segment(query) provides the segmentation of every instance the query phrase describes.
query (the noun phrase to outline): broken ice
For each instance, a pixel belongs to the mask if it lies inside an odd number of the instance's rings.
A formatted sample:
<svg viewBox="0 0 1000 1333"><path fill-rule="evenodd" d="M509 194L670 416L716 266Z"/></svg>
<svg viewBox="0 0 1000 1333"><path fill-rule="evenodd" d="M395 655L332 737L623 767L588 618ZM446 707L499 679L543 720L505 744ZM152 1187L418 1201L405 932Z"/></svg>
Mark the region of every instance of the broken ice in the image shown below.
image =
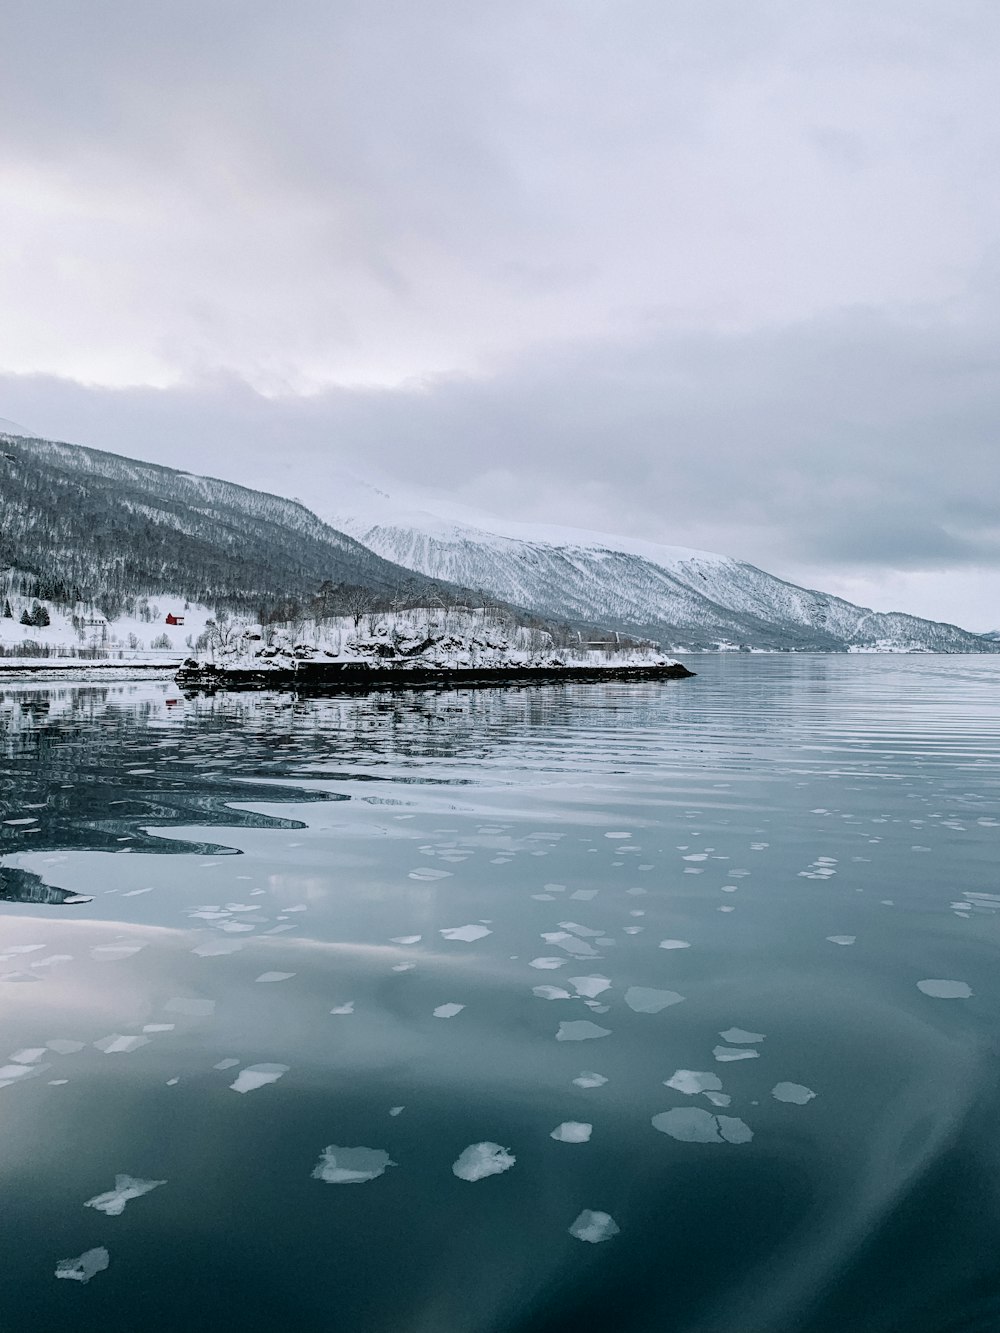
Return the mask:
<svg viewBox="0 0 1000 1333"><path fill-rule="evenodd" d="M779 1082L772 1090L772 1096L779 1101L801 1105L805 1104L818 1094L803 1085L790 1082Z"/></svg>
<svg viewBox="0 0 1000 1333"><path fill-rule="evenodd" d="M674 991L632 986L627 989L624 996L626 1004L635 1012L648 1013L656 1013L667 1007L683 1001L685 997Z"/></svg>
<svg viewBox="0 0 1000 1333"><path fill-rule="evenodd" d="M620 1229L609 1214L605 1212L584 1209L578 1216L568 1229L570 1234L579 1240L594 1244L607 1240L620 1233Z"/></svg>
<svg viewBox="0 0 1000 1333"><path fill-rule="evenodd" d="M496 1143L485 1141L468 1146L454 1162L452 1168L453 1172L458 1178L472 1182L507 1171L515 1164L516 1159L509 1150Z"/></svg>
<svg viewBox="0 0 1000 1333"><path fill-rule="evenodd" d="M96 1247L85 1252L76 1258L63 1259L58 1262L54 1273L57 1278L78 1281L85 1284L96 1274L107 1269L110 1261L109 1251L103 1247Z"/></svg>
<svg viewBox="0 0 1000 1333"><path fill-rule="evenodd" d="M586 1020L560 1022L556 1037L556 1041L579 1041L599 1038L610 1035L610 1031Z"/></svg>
<svg viewBox="0 0 1000 1333"><path fill-rule="evenodd" d="M917 982L918 989L923 993L934 998L970 998L973 993L970 986L966 982L952 980L938 979L928 979Z"/></svg>
<svg viewBox="0 0 1000 1333"><path fill-rule="evenodd" d="M349 1148L329 1145L322 1150L318 1164L312 1171L312 1178L331 1184L347 1184L368 1182L381 1176L389 1166L396 1166L385 1150L362 1147Z"/></svg>
<svg viewBox="0 0 1000 1333"><path fill-rule="evenodd" d="M567 1143L584 1143L590 1141L592 1130L592 1124L584 1122L567 1121L560 1124L551 1132L550 1137L557 1141Z"/></svg>
<svg viewBox="0 0 1000 1333"><path fill-rule="evenodd" d="M126 1174L116 1174L114 1189L98 1195L86 1201L84 1206L92 1208L109 1216L120 1216L129 1201L142 1196L167 1183L163 1180L144 1180L132 1177Z"/></svg>
<svg viewBox="0 0 1000 1333"><path fill-rule="evenodd" d="M470 924L462 927L440 929L440 933L446 939L467 942L472 942L482 938L493 932L484 925Z"/></svg>
<svg viewBox="0 0 1000 1333"><path fill-rule="evenodd" d="M284 1073L288 1072L289 1067L282 1064L268 1063L262 1063L245 1067L230 1086L232 1090L242 1093L246 1093L277 1081Z"/></svg>

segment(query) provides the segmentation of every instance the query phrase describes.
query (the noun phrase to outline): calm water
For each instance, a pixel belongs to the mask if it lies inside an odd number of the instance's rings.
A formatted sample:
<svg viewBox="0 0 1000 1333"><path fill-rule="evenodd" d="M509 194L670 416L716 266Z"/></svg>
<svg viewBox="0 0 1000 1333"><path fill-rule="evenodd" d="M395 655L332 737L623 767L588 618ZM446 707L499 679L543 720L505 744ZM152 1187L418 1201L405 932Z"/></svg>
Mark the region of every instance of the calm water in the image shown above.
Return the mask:
<svg viewBox="0 0 1000 1333"><path fill-rule="evenodd" d="M1000 659L761 657L698 658L693 681L312 700L242 694L184 701L168 684L0 686L0 997L5 1045L0 1052L0 1326L5 1330L341 1330L345 1333L587 1333L962 1333L1000 1328Z"/></svg>

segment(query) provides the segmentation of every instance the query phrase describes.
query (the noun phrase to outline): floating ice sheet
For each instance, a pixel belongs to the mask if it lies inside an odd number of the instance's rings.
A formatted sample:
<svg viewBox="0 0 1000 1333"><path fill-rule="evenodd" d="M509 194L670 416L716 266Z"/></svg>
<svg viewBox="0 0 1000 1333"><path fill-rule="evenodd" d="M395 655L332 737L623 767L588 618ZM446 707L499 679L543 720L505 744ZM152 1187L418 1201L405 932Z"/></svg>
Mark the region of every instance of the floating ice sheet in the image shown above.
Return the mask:
<svg viewBox="0 0 1000 1333"><path fill-rule="evenodd" d="M842 946L853 945L856 941L857 937L852 935L833 935L826 937L827 941Z"/></svg>
<svg viewBox="0 0 1000 1333"><path fill-rule="evenodd" d="M765 1034L756 1033L735 1027L720 1032L719 1035L727 1042L731 1044L752 1043L759 1043L765 1039Z"/></svg>
<svg viewBox="0 0 1000 1333"><path fill-rule="evenodd" d="M715 1073L679 1069L669 1079L664 1081L667 1086L688 1095L695 1095L708 1090L719 1091L722 1087L721 1079Z"/></svg>
<svg viewBox="0 0 1000 1333"><path fill-rule="evenodd" d="M592 1132L592 1124L584 1122L567 1121L560 1124L551 1132L550 1137L558 1142L571 1143L582 1143L589 1142Z"/></svg>
<svg viewBox="0 0 1000 1333"><path fill-rule="evenodd" d="M529 965L534 968L541 970L553 970L561 967L569 960L564 958L552 957L539 957L530 961Z"/></svg>
<svg viewBox="0 0 1000 1333"><path fill-rule="evenodd" d="M255 979L257 983L275 983L284 981L292 978L297 974L277 971L268 971L261 974Z"/></svg>
<svg viewBox="0 0 1000 1333"><path fill-rule="evenodd" d="M572 977L568 979L580 996L595 998L613 986L611 980L600 975L592 976Z"/></svg>
<svg viewBox="0 0 1000 1333"><path fill-rule="evenodd" d="M739 1118L724 1116L715 1116L699 1107L681 1107L652 1116L653 1127L679 1141L711 1143L726 1142L734 1144L749 1142L754 1137L749 1127Z"/></svg>
<svg viewBox="0 0 1000 1333"><path fill-rule="evenodd" d="M788 1103L803 1105L815 1097L816 1093L803 1085L790 1082L780 1082L773 1087L771 1095L777 1100Z"/></svg>
<svg viewBox="0 0 1000 1333"><path fill-rule="evenodd" d="M570 991L551 985L539 985L532 988L533 993L536 997L550 1000L559 1000L572 998Z"/></svg>
<svg viewBox="0 0 1000 1333"><path fill-rule="evenodd" d="M355 1001L352 1000L333 1007L329 1012L333 1015L349 1015L354 1013Z"/></svg>
<svg viewBox="0 0 1000 1333"><path fill-rule="evenodd" d="M421 941L422 936L418 934L414 935L404 935L391 938L391 942L402 945L410 945L415 944Z"/></svg>
<svg viewBox="0 0 1000 1333"><path fill-rule="evenodd" d="M85 1284L96 1274L107 1269L110 1261L109 1251L103 1247L97 1247L86 1251L78 1257L59 1260L55 1270L56 1278L74 1280Z"/></svg>
<svg viewBox="0 0 1000 1333"><path fill-rule="evenodd" d="M141 951L143 944L116 943L112 944L92 947L90 951L91 958L99 962L108 962L119 961L132 956Z"/></svg>
<svg viewBox="0 0 1000 1333"><path fill-rule="evenodd" d="M472 1182L505 1172L515 1164L516 1159L509 1150L496 1143L489 1141L484 1141L469 1146L461 1153L452 1166L453 1173L460 1179Z"/></svg>
<svg viewBox="0 0 1000 1333"><path fill-rule="evenodd" d="M462 1012L466 1005L451 1002L440 1005L433 1010L433 1016L437 1018L451 1018Z"/></svg>
<svg viewBox="0 0 1000 1333"><path fill-rule="evenodd" d="M471 924L460 927L441 929L439 933L446 939L467 942L473 942L491 934L491 930L485 926L478 924Z"/></svg>
<svg viewBox="0 0 1000 1333"><path fill-rule="evenodd" d="M960 998L970 998L973 993L971 987L963 981L940 979L927 979L917 982L918 989L923 993L931 997L947 999Z"/></svg>
<svg viewBox="0 0 1000 1333"><path fill-rule="evenodd" d="M582 1071L581 1074L572 1080L573 1084L581 1088L588 1089L594 1088L602 1086L608 1082L607 1077L593 1071Z"/></svg>
<svg viewBox="0 0 1000 1333"><path fill-rule="evenodd" d="M119 1216L124 1210L127 1203L131 1200L142 1196L167 1183L163 1180L144 1180L132 1177L126 1174L116 1174L114 1189L88 1199L84 1205L110 1216Z"/></svg>
<svg viewBox="0 0 1000 1333"><path fill-rule="evenodd" d="M230 1086L234 1090L240 1093L245 1093L275 1082L287 1072L289 1067L283 1064L269 1063L263 1063L245 1067Z"/></svg>
<svg viewBox="0 0 1000 1333"><path fill-rule="evenodd" d="M560 1022L556 1037L556 1041L579 1041L599 1038L609 1035L611 1031L586 1020Z"/></svg>
<svg viewBox="0 0 1000 1333"><path fill-rule="evenodd" d="M691 948L690 942L684 940L671 938L662 940L659 945L660 949L671 950Z"/></svg>
<svg viewBox="0 0 1000 1333"><path fill-rule="evenodd" d="M93 1042L93 1046L107 1054L118 1053L129 1053L151 1042L151 1037L144 1035L127 1035L115 1033Z"/></svg>
<svg viewBox="0 0 1000 1333"><path fill-rule="evenodd" d="M674 991L668 990L661 990L654 988L633 986L628 988L625 992L624 998L626 1003L633 1011L643 1013L656 1013L667 1007L683 1001L685 997Z"/></svg>
<svg viewBox="0 0 1000 1333"><path fill-rule="evenodd" d="M595 1244L608 1240L621 1232L611 1215L605 1212L585 1209L578 1216L568 1229L569 1233L577 1239L589 1243Z"/></svg>
<svg viewBox="0 0 1000 1333"><path fill-rule="evenodd" d="M760 1053L756 1050L744 1047L740 1048L717 1045L713 1049L713 1056L719 1062L730 1062L758 1058Z"/></svg>
<svg viewBox="0 0 1000 1333"><path fill-rule="evenodd" d="M382 1176L388 1167L396 1165L385 1150L362 1147L342 1147L335 1145L329 1145L322 1150L318 1164L312 1171L312 1178L331 1184L345 1184L364 1183Z"/></svg>
<svg viewBox="0 0 1000 1333"><path fill-rule="evenodd" d="M207 957L224 956L238 952L244 948L244 942L236 940L216 939L198 945L190 951L198 956Z"/></svg>

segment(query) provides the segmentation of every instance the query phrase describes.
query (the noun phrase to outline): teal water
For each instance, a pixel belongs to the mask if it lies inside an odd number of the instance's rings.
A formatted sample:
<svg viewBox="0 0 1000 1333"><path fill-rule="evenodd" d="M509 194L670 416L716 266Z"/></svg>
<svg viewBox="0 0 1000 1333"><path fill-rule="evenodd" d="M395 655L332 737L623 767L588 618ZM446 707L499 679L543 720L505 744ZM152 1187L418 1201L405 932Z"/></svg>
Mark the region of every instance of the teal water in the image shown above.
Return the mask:
<svg viewBox="0 0 1000 1333"><path fill-rule="evenodd" d="M243 694L185 699L169 683L0 685L0 1325L2 1330L308 1330L527 1333L969 1333L1000 1328L1000 854L1000 661L994 658L729 656L696 658L692 681L311 699Z"/></svg>

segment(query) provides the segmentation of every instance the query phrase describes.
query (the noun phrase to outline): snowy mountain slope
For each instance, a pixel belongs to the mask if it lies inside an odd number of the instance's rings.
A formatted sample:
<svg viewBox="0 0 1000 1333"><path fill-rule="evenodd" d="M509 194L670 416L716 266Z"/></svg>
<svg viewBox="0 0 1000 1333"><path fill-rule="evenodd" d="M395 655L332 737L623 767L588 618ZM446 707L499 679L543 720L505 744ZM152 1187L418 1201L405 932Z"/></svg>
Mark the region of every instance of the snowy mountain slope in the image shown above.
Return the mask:
<svg viewBox="0 0 1000 1333"><path fill-rule="evenodd" d="M349 536L328 526L301 504L277 496L84 447L0 433L0 568L9 567L29 577L25 593L70 604L100 597L104 602L169 593L199 603L255 606L268 599L310 596L323 581L361 586L386 595L414 582L414 574L385 560Z"/></svg>
<svg viewBox="0 0 1000 1333"><path fill-rule="evenodd" d="M547 616L556 615L604 624L621 631L648 636L667 648L707 648L738 645L763 649L971 652L996 651L996 644L956 627L898 613L878 613L826 594L797 587L744 562L716 554L575 529L510 523L423 496L397 502L386 492L348 478L339 478L343 498L331 521L386 558L426 574L482 589Z"/></svg>

